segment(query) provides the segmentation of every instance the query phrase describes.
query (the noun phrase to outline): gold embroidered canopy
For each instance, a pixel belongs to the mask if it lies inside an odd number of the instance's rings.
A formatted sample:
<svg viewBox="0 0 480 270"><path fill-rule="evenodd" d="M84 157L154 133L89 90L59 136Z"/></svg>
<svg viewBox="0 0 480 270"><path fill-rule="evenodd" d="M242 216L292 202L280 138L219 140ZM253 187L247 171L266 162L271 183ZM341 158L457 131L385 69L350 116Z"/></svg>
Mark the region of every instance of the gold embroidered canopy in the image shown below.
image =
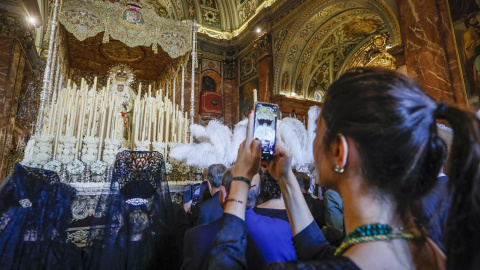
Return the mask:
<svg viewBox="0 0 480 270"><path fill-rule="evenodd" d="M152 50L156 53L158 50L158 44L172 58L176 58L184 55L192 49L192 27L193 23L190 21L183 22L164 18L157 15L154 10L143 6L140 2L125 5L118 3L113 3L101 1L67 0L63 4L61 12L59 14L59 20L64 26L66 30L74 35L78 40L82 41L87 38L95 36L100 32L104 32L103 43L107 43L110 38L118 40L126 45L130 47L143 46L152 46Z"/></svg>

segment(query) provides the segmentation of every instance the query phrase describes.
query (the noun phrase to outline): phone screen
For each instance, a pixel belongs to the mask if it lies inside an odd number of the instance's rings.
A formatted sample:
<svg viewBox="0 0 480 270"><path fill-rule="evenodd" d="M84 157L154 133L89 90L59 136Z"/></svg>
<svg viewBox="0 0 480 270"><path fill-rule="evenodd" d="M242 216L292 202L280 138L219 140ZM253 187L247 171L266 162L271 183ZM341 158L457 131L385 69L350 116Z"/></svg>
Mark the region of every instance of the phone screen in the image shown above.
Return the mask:
<svg viewBox="0 0 480 270"><path fill-rule="evenodd" d="M254 138L258 138L261 142L262 158L265 161L273 159L273 154L275 147L276 130L276 126L278 106L274 104L263 103L257 102L255 106Z"/></svg>
<svg viewBox="0 0 480 270"><path fill-rule="evenodd" d="M191 185L184 185L183 190L183 202L184 204L190 202L188 201L192 200L192 194Z"/></svg>
<svg viewBox="0 0 480 270"><path fill-rule="evenodd" d="M193 184L192 187L192 194L193 204L195 204L199 201L200 197L200 184Z"/></svg>

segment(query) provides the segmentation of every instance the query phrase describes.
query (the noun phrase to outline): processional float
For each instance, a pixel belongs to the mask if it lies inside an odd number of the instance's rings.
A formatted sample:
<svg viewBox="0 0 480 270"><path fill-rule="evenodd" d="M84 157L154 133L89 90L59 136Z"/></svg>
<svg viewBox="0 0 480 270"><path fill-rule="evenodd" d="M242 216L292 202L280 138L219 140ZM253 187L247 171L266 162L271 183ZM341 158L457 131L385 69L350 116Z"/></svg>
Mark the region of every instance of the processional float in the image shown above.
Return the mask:
<svg viewBox="0 0 480 270"><path fill-rule="evenodd" d="M86 172L90 182L96 177L105 179L117 153L125 149L144 151L158 151L168 157L168 149L178 144L187 144L193 142L189 132L189 126L194 120L194 97L193 85L195 72L191 72L192 90L190 116L184 111L184 90L185 68L189 50L192 57L192 69L196 65L195 37L196 23L174 21L159 17L150 9L133 8L127 5L100 1L64 1L59 12L59 1L55 0L49 31L49 47L40 99L40 104L35 133L27 144L23 165L67 172L70 180L74 180ZM132 69L122 63L111 68L106 87L97 90L97 77L91 86L82 77L80 85L73 83L71 79L64 79L63 60L59 50L60 41L58 37L57 16L60 23L80 41L104 31L103 43L108 42L110 37L121 41L129 46L150 46L156 54L159 45L173 58L187 56L181 65L175 69L170 69L170 74L163 74L165 89L152 89L151 84L143 90L140 82L137 94L129 87L134 79ZM180 107L168 98L168 87L172 76L179 72L181 67L182 76L181 87L181 102ZM144 38L132 37L132 32L149 36ZM86 181L82 179L75 181Z"/></svg>

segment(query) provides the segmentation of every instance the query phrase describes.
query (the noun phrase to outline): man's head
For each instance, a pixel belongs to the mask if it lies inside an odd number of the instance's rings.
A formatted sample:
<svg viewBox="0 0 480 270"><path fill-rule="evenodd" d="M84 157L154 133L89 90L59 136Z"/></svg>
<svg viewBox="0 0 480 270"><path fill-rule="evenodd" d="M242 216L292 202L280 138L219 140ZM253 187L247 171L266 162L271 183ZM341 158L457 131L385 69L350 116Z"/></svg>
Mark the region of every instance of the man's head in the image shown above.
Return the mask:
<svg viewBox="0 0 480 270"><path fill-rule="evenodd" d="M308 191L310 187L311 183L310 178L306 173L296 173L295 176L297 180L302 191L302 193L308 193Z"/></svg>
<svg viewBox="0 0 480 270"><path fill-rule="evenodd" d="M213 164L215 165L210 165L207 170L207 179L210 191L211 191L212 195L213 196L220 187L222 181L222 177L226 169L225 165L219 164Z"/></svg>
<svg viewBox="0 0 480 270"><path fill-rule="evenodd" d="M227 169L224 173L222 179L220 200L220 204L224 207L225 207L225 201L228 196L230 192L231 186L231 184L233 180L233 166ZM248 193L247 202L247 206L252 207L254 207L260 190L260 175L256 174L253 178L251 182L251 186L249 191Z"/></svg>

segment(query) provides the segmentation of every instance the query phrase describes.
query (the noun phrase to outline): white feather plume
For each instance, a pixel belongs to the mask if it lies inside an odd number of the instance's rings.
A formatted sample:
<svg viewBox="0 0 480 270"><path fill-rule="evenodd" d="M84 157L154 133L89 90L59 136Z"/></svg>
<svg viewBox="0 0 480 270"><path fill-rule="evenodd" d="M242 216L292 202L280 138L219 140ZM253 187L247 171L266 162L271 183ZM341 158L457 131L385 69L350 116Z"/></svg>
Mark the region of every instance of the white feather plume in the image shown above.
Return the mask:
<svg viewBox="0 0 480 270"><path fill-rule="evenodd" d="M306 162L309 163L313 163L314 160L313 155L313 142L316 135L315 131L317 127L316 125L316 121L321 112L321 108L317 106L311 106L308 112L308 124L307 128L308 134L308 140L306 146L305 152L306 156Z"/></svg>
<svg viewBox="0 0 480 270"><path fill-rule="evenodd" d="M208 135L206 131L206 128L200 125L196 124L192 124L191 126L190 124L190 132L194 138L198 140L200 142L207 142L210 140Z"/></svg>
<svg viewBox="0 0 480 270"><path fill-rule="evenodd" d="M193 150L188 153L186 161L187 165L200 167L205 168L213 164L224 164L224 159L218 153L211 143L204 142L206 143L193 144Z"/></svg>
<svg viewBox="0 0 480 270"><path fill-rule="evenodd" d="M234 128L230 154L229 160L228 160L230 164L232 164L236 161L240 144L246 139L246 132L248 120L247 118L243 119L243 120L236 124Z"/></svg>
<svg viewBox="0 0 480 270"><path fill-rule="evenodd" d="M222 164L227 162L227 155L230 151L231 148L232 134L231 130L228 127L217 120L210 121L205 129L211 142L218 153L219 156L223 158Z"/></svg>
<svg viewBox="0 0 480 270"><path fill-rule="evenodd" d="M182 162L186 162L187 157L189 153L193 150L194 146L193 144L179 144L177 145L169 151L169 157L170 157Z"/></svg>
<svg viewBox="0 0 480 270"><path fill-rule="evenodd" d="M306 162L304 150L306 149L307 137L307 132L304 125L297 119L293 118L284 118L279 126L282 137L285 145L287 149L291 151L293 156L292 165L294 167L300 166L305 164Z"/></svg>

